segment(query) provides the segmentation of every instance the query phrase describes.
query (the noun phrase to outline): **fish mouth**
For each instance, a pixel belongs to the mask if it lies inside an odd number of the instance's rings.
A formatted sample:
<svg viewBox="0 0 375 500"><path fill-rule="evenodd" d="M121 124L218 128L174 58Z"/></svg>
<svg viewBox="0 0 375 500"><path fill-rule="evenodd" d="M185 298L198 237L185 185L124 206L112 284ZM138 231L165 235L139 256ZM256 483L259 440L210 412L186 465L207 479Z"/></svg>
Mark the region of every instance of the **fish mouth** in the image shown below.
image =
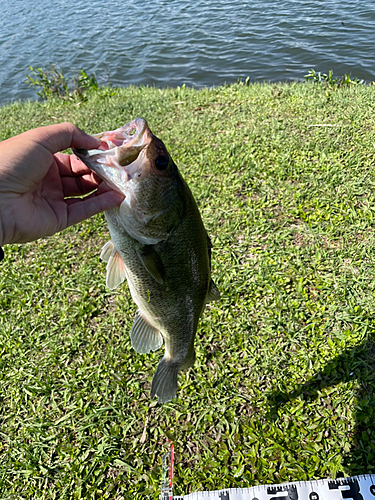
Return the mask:
<svg viewBox="0 0 375 500"><path fill-rule="evenodd" d="M100 150L106 150L127 145L139 146L143 145L145 132L148 127L146 120L142 118L136 118L136 119L113 131L99 133L93 136L100 139L102 143Z"/></svg>
<svg viewBox="0 0 375 500"><path fill-rule="evenodd" d="M137 118L117 129L112 131L101 132L93 136L101 140L101 144L98 149L93 150L73 149L73 153L89 168L105 181L114 189L124 194L124 186L128 181L134 177L138 167L124 169L138 159L141 152L151 141L152 135L147 123L143 118Z"/></svg>

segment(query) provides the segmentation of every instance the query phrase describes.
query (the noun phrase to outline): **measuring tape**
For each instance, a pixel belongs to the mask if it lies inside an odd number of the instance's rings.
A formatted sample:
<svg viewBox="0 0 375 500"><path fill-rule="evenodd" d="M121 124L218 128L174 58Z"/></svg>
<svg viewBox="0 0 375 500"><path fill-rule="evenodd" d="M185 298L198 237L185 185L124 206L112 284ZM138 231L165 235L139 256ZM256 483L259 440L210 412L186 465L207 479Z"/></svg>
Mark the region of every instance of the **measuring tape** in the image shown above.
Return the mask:
<svg viewBox="0 0 375 500"><path fill-rule="evenodd" d="M261 485L248 488L232 489L226 489L215 491L209 491L197 492L183 496L173 496L173 445L171 445L171 452L164 455L162 462L162 473L161 500L345 500L375 500L375 474L371 474L333 480L329 479L293 482L276 485Z"/></svg>
<svg viewBox="0 0 375 500"><path fill-rule="evenodd" d="M366 475L354 477L331 480L301 481L276 485L256 486L248 488L238 489L230 489L208 492L197 492L184 496L170 497L174 500L341 500L345 499L360 500L375 500L375 475Z"/></svg>

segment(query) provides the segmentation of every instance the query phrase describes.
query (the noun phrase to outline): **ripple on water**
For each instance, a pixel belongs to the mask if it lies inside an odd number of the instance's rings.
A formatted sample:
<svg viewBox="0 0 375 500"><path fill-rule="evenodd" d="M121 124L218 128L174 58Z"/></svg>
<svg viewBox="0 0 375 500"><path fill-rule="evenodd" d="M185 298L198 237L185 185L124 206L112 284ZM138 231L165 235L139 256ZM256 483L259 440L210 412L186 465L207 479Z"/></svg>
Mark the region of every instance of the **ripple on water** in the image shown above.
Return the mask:
<svg viewBox="0 0 375 500"><path fill-rule="evenodd" d="M250 76L252 80L290 80L301 79L311 67L323 72L332 69L337 76L347 73L368 80L375 80L375 45L373 31L375 16L375 2L367 0L255 0L251 2L240 0L197 0L191 3L184 0L151 0L146 3L140 0L104 4L99 0L58 0L49 4L41 0L4 2L0 24L0 103L15 98L35 97L35 88L29 88L25 83L29 65L47 68L55 62L70 77L74 68L96 73L101 81L106 82L108 72L113 85L140 84L153 84L166 86L187 84L198 87L217 85L226 82L236 81L238 77Z"/></svg>

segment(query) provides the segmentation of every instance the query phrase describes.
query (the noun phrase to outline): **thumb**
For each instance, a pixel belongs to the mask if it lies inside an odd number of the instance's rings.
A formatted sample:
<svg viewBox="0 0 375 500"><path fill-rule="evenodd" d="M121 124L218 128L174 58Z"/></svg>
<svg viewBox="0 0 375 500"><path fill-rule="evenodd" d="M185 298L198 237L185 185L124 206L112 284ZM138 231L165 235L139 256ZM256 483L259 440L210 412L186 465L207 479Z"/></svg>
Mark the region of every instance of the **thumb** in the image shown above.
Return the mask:
<svg viewBox="0 0 375 500"><path fill-rule="evenodd" d="M42 145L53 154L71 147L82 149L96 149L100 144L100 140L87 134L73 124L66 122L67 123L56 124L34 129L24 133L29 138L34 140Z"/></svg>

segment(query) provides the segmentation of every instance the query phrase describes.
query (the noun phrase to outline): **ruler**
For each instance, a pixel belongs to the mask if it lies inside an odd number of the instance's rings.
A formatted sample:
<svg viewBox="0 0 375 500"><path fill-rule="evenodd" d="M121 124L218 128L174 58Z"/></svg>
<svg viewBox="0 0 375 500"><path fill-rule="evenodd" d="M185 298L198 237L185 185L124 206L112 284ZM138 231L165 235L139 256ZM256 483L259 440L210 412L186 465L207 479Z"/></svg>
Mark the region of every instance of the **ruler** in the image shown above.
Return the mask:
<svg viewBox="0 0 375 500"><path fill-rule="evenodd" d="M293 482L276 485L264 485L241 489L226 489L215 491L203 491L190 494L183 496L166 496L161 498L176 500L342 500L346 499L357 500L375 500L375 473L366 475L344 478L333 480L329 479Z"/></svg>
<svg viewBox="0 0 375 500"><path fill-rule="evenodd" d="M375 474L369 474L351 477L335 479L328 479L292 482L275 485L260 485L248 488L230 489L225 489L214 491L204 491L192 493L184 496L173 496L173 471L174 451L172 443L170 452L165 454L162 458L162 478L160 499L163 500L348 500L375 500Z"/></svg>

